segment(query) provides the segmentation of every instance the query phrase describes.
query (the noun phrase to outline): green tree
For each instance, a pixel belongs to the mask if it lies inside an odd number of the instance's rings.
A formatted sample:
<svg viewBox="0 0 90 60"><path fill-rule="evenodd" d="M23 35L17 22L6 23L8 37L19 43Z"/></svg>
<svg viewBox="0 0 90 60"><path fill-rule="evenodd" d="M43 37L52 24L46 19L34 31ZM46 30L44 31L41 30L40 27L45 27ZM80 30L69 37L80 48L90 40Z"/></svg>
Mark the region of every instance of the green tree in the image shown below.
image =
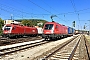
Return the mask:
<svg viewBox="0 0 90 60"><path fill-rule="evenodd" d="M44 24L39 26L42 27L43 27L43 26L47 21L46 20L38 19L22 19L21 22L23 25L28 26L37 26L38 23L42 22Z"/></svg>
<svg viewBox="0 0 90 60"><path fill-rule="evenodd" d="M4 19L3 21L0 17L0 36L2 33L2 28L4 24Z"/></svg>
<svg viewBox="0 0 90 60"><path fill-rule="evenodd" d="M30 21L28 20L23 20L20 22L26 26L30 26Z"/></svg>

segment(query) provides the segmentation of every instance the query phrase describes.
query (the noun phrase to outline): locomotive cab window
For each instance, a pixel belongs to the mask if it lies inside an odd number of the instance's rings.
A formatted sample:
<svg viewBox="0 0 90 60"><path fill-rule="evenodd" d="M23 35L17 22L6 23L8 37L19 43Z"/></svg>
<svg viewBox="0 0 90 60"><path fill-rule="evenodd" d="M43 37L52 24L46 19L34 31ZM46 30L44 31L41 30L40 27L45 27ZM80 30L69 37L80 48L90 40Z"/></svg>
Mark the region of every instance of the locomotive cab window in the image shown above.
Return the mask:
<svg viewBox="0 0 90 60"><path fill-rule="evenodd" d="M46 30L51 30L53 28L53 24L46 24L45 27Z"/></svg>
<svg viewBox="0 0 90 60"><path fill-rule="evenodd" d="M6 30L10 30L11 26L7 26L3 29Z"/></svg>

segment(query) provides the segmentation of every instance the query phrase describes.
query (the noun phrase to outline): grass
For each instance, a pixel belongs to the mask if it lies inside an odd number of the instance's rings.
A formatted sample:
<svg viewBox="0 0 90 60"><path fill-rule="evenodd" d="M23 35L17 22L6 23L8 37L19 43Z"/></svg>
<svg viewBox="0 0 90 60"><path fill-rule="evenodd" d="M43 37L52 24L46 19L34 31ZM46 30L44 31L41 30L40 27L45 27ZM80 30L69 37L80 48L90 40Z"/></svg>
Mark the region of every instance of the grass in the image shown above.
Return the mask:
<svg viewBox="0 0 90 60"><path fill-rule="evenodd" d="M87 35L86 38L90 44L90 35Z"/></svg>

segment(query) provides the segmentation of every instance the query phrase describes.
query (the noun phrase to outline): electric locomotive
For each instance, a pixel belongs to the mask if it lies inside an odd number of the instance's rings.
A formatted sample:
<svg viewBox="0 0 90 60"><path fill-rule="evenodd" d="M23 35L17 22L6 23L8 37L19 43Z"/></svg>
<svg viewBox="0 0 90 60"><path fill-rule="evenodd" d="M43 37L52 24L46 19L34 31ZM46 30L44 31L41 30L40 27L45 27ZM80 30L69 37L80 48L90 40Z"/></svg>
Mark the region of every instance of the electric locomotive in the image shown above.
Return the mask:
<svg viewBox="0 0 90 60"><path fill-rule="evenodd" d="M24 26L19 24L6 24L3 28L3 35L1 36L6 37L16 37L17 39L17 37L30 36L35 36L39 33L38 32L37 28L33 27Z"/></svg>
<svg viewBox="0 0 90 60"><path fill-rule="evenodd" d="M54 22L48 22L44 24L42 37L46 39L45 40L51 39L55 39L63 37L66 37L68 34L68 30L67 26Z"/></svg>

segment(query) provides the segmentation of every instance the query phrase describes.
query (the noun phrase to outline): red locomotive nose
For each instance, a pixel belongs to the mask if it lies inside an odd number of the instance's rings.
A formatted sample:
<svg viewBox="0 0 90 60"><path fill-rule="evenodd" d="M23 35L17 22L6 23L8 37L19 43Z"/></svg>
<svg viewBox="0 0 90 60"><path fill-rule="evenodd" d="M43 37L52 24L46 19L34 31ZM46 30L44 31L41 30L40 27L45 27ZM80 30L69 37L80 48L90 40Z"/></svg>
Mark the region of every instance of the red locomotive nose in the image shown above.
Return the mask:
<svg viewBox="0 0 90 60"><path fill-rule="evenodd" d="M4 30L3 31L4 34L6 34L10 33L11 26L5 26Z"/></svg>
<svg viewBox="0 0 90 60"><path fill-rule="evenodd" d="M54 30L54 28L53 24L46 24L43 31L45 35L46 34L52 34Z"/></svg>
<svg viewBox="0 0 90 60"><path fill-rule="evenodd" d="M44 30L44 34L51 34L51 31L49 30Z"/></svg>
<svg viewBox="0 0 90 60"><path fill-rule="evenodd" d="M9 32L7 31L2 32L5 34L6 34Z"/></svg>

